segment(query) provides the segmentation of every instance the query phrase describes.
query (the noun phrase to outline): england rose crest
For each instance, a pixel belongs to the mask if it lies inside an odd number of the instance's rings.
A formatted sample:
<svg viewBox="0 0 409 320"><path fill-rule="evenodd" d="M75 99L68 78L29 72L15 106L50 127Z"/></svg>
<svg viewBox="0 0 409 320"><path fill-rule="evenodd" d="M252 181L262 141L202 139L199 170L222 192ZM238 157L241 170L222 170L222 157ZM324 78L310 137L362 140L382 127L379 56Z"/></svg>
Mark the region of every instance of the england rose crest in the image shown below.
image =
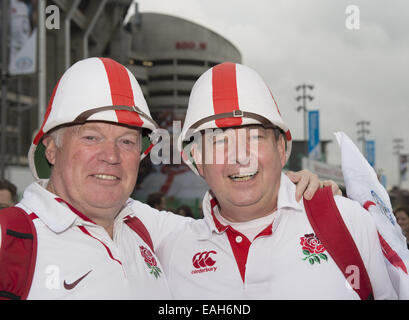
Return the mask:
<svg viewBox="0 0 409 320"><path fill-rule="evenodd" d="M142 256L143 257L146 264L149 267L150 271L151 269L150 274L152 274L157 278L160 276L161 270L157 265L157 262L155 258L152 254L150 250L143 246L139 246L140 251Z"/></svg>
<svg viewBox="0 0 409 320"><path fill-rule="evenodd" d="M315 262L320 263L321 263L321 260L328 261L328 258L326 254L323 253L327 250L325 248L319 239L315 236L316 235L312 233L310 234L306 234L302 237L300 239L300 243L302 247L302 251L305 256L302 260L307 260L307 258L309 262L312 266Z"/></svg>

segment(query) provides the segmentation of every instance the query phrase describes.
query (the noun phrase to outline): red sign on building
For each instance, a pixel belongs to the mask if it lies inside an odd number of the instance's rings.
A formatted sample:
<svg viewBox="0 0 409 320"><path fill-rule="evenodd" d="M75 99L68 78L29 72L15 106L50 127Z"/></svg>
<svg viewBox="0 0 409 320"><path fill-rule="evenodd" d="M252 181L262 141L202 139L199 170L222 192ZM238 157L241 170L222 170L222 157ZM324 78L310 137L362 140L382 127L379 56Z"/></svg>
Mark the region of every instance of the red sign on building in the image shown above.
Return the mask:
<svg viewBox="0 0 409 320"><path fill-rule="evenodd" d="M179 41L175 43L175 48L179 50L194 50L196 49L201 50L205 50L207 46L205 42L184 41L183 41Z"/></svg>

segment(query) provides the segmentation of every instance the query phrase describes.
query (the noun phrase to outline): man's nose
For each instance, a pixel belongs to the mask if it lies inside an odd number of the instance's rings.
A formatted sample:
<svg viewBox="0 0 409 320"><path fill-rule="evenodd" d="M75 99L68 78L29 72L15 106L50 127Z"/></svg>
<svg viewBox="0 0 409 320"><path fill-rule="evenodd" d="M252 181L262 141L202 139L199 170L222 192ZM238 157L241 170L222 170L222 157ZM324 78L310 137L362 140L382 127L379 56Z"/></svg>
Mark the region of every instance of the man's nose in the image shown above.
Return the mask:
<svg viewBox="0 0 409 320"><path fill-rule="evenodd" d="M229 164L233 164L237 163L242 165L246 165L249 163L250 157L250 148L248 139L247 139L245 133L244 135L240 133L235 136L235 138L233 142L229 144L228 149L228 154Z"/></svg>
<svg viewBox="0 0 409 320"><path fill-rule="evenodd" d="M100 151L99 160L100 160L110 164L116 164L120 163L120 152L119 147L115 141L107 141L101 146L102 150Z"/></svg>
<svg viewBox="0 0 409 320"><path fill-rule="evenodd" d="M246 144L247 144L248 141L247 141L243 143L245 144L237 144L236 152L237 156L237 163L241 164L242 165L246 165L248 164L250 159L250 155L249 150Z"/></svg>

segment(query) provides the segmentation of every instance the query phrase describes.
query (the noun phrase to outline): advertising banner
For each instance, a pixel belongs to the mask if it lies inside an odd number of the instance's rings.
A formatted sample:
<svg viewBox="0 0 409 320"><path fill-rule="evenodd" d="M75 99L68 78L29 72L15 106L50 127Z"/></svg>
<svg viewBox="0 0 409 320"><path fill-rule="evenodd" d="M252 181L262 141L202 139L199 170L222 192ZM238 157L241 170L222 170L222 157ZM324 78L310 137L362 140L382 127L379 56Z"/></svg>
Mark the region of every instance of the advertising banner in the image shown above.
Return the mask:
<svg viewBox="0 0 409 320"><path fill-rule="evenodd" d="M311 110L313 111L308 111L308 127L309 131L308 150L309 158L313 160L320 160L321 158L321 149L319 129L319 111L317 110Z"/></svg>
<svg viewBox="0 0 409 320"><path fill-rule="evenodd" d="M365 143L365 152L366 158L370 165L373 167L375 166L375 141L373 140L366 140Z"/></svg>
<svg viewBox="0 0 409 320"><path fill-rule="evenodd" d="M9 75L18 75L34 73L36 70L37 32L36 23L36 5L37 1L33 0L10 0L10 44L9 67Z"/></svg>
<svg viewBox="0 0 409 320"><path fill-rule="evenodd" d="M407 175L408 159L408 155L400 155L400 181L406 181L407 179Z"/></svg>

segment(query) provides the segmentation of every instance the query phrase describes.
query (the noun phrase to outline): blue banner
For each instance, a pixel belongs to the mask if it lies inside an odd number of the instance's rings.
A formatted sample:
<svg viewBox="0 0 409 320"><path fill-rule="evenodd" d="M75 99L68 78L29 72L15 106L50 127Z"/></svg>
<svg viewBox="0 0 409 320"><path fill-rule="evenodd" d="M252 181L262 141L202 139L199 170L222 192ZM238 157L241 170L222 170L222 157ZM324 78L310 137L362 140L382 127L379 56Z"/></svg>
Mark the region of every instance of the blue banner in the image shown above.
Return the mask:
<svg viewBox="0 0 409 320"><path fill-rule="evenodd" d="M308 127L309 135L308 146L308 150L309 158L316 160L320 160L321 158L320 136L319 131L319 111L317 110L310 110L312 111L308 111Z"/></svg>
<svg viewBox="0 0 409 320"><path fill-rule="evenodd" d="M408 155L400 155L400 179L401 181L405 181L407 180L407 176L408 160Z"/></svg>
<svg viewBox="0 0 409 320"><path fill-rule="evenodd" d="M384 188L387 188L387 184L386 175L381 175L380 180L380 181Z"/></svg>
<svg viewBox="0 0 409 320"><path fill-rule="evenodd" d="M373 140L366 140L365 143L365 155L367 160L372 167L376 166L375 165L375 141Z"/></svg>

